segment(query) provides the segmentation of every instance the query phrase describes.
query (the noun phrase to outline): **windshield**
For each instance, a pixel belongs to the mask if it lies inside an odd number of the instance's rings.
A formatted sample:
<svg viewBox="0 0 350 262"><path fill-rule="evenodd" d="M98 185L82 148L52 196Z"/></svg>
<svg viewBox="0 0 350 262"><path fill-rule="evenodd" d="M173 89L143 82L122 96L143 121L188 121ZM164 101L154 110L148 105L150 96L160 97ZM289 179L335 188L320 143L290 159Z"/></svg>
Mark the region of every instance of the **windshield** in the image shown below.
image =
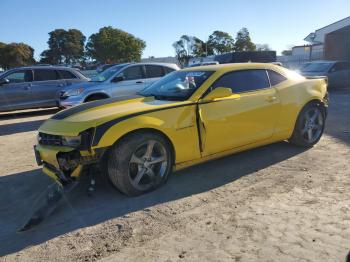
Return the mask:
<svg viewBox="0 0 350 262"><path fill-rule="evenodd" d="M124 64L120 65L114 66L102 72L91 78L91 81L96 82L102 82L110 78L111 77L118 71L124 67L128 65L126 64Z"/></svg>
<svg viewBox="0 0 350 262"><path fill-rule="evenodd" d="M323 72L328 71L329 67L333 64L331 63L307 63L299 70L302 72Z"/></svg>
<svg viewBox="0 0 350 262"><path fill-rule="evenodd" d="M140 92L141 95L146 96L155 96L156 99L163 100L169 100L182 101L187 99L212 75L212 71L177 71L169 74Z"/></svg>

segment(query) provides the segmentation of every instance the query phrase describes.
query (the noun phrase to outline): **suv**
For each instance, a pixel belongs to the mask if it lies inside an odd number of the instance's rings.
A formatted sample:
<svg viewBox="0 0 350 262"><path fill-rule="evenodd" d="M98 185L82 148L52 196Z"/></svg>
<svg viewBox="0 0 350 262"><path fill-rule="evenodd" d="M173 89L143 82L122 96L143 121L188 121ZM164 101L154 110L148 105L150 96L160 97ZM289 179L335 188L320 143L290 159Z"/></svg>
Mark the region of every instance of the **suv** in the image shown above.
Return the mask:
<svg viewBox="0 0 350 262"><path fill-rule="evenodd" d="M178 66L174 64L164 63L126 63L113 66L94 77L89 82L73 85L61 91L58 103L60 108L67 108L78 105L83 103L112 97L132 95L136 93L165 75L173 71L179 70Z"/></svg>
<svg viewBox="0 0 350 262"><path fill-rule="evenodd" d="M71 68L48 66L31 66L12 69L5 72L0 75L0 111L6 111L36 108L53 107L57 105L56 101L60 90L70 85L88 81L89 79L76 70Z"/></svg>

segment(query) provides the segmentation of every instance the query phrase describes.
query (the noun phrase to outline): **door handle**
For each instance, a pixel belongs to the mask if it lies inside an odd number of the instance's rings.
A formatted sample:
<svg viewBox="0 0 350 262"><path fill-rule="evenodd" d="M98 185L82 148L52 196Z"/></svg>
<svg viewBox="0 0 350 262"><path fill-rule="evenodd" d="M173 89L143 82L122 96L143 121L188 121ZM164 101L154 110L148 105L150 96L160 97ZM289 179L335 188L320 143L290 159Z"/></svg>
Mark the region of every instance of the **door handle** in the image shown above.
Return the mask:
<svg viewBox="0 0 350 262"><path fill-rule="evenodd" d="M143 84L145 82L143 81L137 81L136 84Z"/></svg>
<svg viewBox="0 0 350 262"><path fill-rule="evenodd" d="M271 103L272 102L273 102L278 98L275 96L270 96L266 98L266 101Z"/></svg>
<svg viewBox="0 0 350 262"><path fill-rule="evenodd" d="M30 90L31 88L31 84L28 85L22 88L25 90Z"/></svg>

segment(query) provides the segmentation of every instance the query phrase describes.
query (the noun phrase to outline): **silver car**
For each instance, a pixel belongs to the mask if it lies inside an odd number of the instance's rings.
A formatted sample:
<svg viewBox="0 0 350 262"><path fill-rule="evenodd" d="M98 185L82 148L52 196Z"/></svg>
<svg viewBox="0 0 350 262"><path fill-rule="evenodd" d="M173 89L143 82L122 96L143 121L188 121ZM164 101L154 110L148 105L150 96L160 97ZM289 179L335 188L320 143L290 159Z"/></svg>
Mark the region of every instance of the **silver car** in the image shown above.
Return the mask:
<svg viewBox="0 0 350 262"><path fill-rule="evenodd" d="M58 101L60 107L67 108L87 102L113 97L131 95L136 93L165 75L173 71L179 70L178 66L174 64L164 63L126 63L113 66L94 77L89 82L73 85L61 91Z"/></svg>
<svg viewBox="0 0 350 262"><path fill-rule="evenodd" d="M320 60L322 61L317 61L305 63L300 69L300 73L306 77L321 76L326 76L328 79L328 85L330 88L345 87L350 87L350 63L345 61L330 61Z"/></svg>
<svg viewBox="0 0 350 262"><path fill-rule="evenodd" d="M76 83L87 82L89 79L76 70L71 68L48 66L31 66L12 69L5 72L0 75L0 111L6 111L36 108L54 107L57 106L57 98L61 90L66 87Z"/></svg>

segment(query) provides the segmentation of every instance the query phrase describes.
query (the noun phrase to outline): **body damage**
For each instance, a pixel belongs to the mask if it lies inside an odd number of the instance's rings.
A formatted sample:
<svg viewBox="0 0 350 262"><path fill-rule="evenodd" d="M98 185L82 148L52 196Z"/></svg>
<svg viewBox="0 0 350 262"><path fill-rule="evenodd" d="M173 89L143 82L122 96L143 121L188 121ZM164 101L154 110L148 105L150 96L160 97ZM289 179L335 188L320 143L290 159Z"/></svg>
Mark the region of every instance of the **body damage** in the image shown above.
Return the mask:
<svg viewBox="0 0 350 262"><path fill-rule="evenodd" d="M99 162L105 152L127 134L140 130L152 130L166 137L173 147L175 169L179 169L187 166L258 146L290 138L299 112L309 101L317 101L323 104L326 94L327 82L323 79L307 80L297 75L289 75L289 71L273 65L248 63L242 64L185 69L189 71L193 70L211 70L215 71L193 95L187 101L165 101L157 100L152 97L127 97L119 99L110 99L89 103L60 112L47 121L40 127L39 132L59 136L76 136L88 130L91 135L87 148L75 148L60 146L37 145L36 149L39 159L44 165L43 171L63 184L79 176L84 166ZM208 101L203 95L216 79L225 73L235 70L252 69L270 69L286 76L288 80L268 89L239 94Z"/></svg>

